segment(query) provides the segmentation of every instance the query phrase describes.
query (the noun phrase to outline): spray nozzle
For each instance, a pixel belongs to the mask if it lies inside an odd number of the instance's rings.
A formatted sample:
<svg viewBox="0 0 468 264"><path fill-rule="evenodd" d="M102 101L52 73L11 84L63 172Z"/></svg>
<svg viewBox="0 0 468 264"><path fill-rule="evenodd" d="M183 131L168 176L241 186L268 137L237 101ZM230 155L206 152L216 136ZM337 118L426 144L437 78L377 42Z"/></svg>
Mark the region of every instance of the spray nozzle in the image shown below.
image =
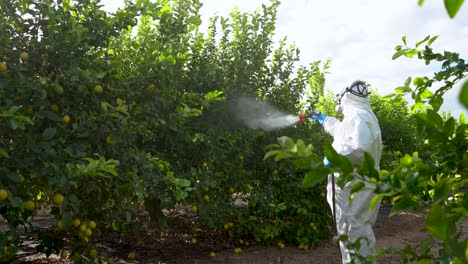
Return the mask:
<svg viewBox="0 0 468 264"><path fill-rule="evenodd" d="M300 121L303 122L307 120L309 118L314 115L320 115L321 113L321 112L316 110L313 110L309 113L300 113L299 116Z"/></svg>
<svg viewBox="0 0 468 264"><path fill-rule="evenodd" d="M308 117L307 114L304 113L300 113L299 115L299 119L302 123L303 122L306 120L307 120Z"/></svg>

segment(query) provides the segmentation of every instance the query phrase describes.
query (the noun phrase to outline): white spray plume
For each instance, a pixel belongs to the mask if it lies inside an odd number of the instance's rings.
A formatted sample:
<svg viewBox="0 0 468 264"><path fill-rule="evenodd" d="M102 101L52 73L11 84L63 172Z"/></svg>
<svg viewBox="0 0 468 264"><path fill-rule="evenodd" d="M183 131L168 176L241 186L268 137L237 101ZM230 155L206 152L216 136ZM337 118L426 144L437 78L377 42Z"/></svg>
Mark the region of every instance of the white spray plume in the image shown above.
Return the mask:
<svg viewBox="0 0 468 264"><path fill-rule="evenodd" d="M236 101L233 110L235 115L237 119L241 121L250 128L268 130L272 130L282 128L293 125L299 121L299 117L295 115L288 114L281 111L275 107L267 103L254 98L242 97Z"/></svg>

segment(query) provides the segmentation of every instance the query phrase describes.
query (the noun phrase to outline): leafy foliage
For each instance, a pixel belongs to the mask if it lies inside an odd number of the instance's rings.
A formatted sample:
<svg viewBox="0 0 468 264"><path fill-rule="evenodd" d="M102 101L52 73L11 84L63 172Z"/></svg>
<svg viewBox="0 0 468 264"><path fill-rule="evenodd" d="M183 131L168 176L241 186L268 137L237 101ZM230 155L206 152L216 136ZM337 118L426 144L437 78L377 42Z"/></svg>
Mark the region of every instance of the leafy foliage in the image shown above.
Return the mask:
<svg viewBox="0 0 468 264"><path fill-rule="evenodd" d="M8 195L0 203L0 212L9 224L9 231L0 234L1 258L7 260L15 254L20 241L16 228L29 222L40 207L50 207L58 225L41 236L42 243L37 247L48 255L70 249L76 262L91 262L105 259L106 252L96 252L94 243L107 226L123 232L139 231L145 223L137 222L136 217L141 210L149 211L152 226L164 228L167 220L161 209L171 209L178 203L196 205L199 224L209 228L219 228L230 222L226 231L233 237L252 237L263 243L275 243L280 240L306 245L316 245L330 236L330 223L326 205L319 188L304 190L299 187L303 175L291 166L277 167L274 163L262 161L264 148L280 135L286 134L304 137L320 131L305 124L281 131L248 130L236 123L228 105L238 95L246 95L273 103L287 113L299 112L303 106L300 97L312 82L314 89L323 90L325 67L318 61L308 67L294 65L299 59L299 50L284 40L275 48L272 40L279 1L272 1L270 6L263 5L261 11L246 15L234 9L229 18L213 17L207 37L199 32L201 3L197 0L167 1L139 0L112 14L103 11L98 1L46 1L19 0L0 3L0 15L5 19L0 26L0 97L0 190ZM249 205L246 209L234 206L234 193L240 193Z"/></svg>

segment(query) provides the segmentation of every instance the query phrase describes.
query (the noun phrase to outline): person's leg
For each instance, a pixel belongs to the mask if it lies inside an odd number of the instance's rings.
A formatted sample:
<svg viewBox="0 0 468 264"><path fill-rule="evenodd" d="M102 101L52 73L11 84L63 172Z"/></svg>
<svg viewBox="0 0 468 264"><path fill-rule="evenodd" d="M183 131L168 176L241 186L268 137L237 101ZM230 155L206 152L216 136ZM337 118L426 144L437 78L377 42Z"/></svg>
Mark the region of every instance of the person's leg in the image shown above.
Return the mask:
<svg viewBox="0 0 468 264"><path fill-rule="evenodd" d="M372 188L367 187L354 194L354 198L351 204L349 202L349 191L353 184L348 184L343 190L337 187L335 189L335 193L336 227L339 235L348 235L348 241L352 244L358 240L360 241L360 245L359 249L349 248L350 244L340 242L340 249L343 263L351 263L352 257L355 261L355 263L361 263L352 255L370 256L375 254L375 244L376 240L372 228L377 216L379 206L378 203L373 211L370 210L370 202L375 195ZM333 203L331 177L330 176L327 188L327 199L333 213Z"/></svg>

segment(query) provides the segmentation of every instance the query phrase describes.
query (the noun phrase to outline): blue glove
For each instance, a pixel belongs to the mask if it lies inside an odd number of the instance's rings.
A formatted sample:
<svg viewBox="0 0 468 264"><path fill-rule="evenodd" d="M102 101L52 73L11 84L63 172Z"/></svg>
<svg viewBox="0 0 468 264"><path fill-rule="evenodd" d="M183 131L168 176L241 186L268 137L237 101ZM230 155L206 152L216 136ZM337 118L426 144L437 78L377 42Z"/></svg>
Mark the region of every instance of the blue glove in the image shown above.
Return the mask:
<svg viewBox="0 0 468 264"><path fill-rule="evenodd" d="M331 164L326 157L324 157L323 162L324 166L327 167L331 167Z"/></svg>
<svg viewBox="0 0 468 264"><path fill-rule="evenodd" d="M320 124L323 125L323 123L326 117L327 116L322 113L318 111L313 111L310 115L310 117L316 121Z"/></svg>

